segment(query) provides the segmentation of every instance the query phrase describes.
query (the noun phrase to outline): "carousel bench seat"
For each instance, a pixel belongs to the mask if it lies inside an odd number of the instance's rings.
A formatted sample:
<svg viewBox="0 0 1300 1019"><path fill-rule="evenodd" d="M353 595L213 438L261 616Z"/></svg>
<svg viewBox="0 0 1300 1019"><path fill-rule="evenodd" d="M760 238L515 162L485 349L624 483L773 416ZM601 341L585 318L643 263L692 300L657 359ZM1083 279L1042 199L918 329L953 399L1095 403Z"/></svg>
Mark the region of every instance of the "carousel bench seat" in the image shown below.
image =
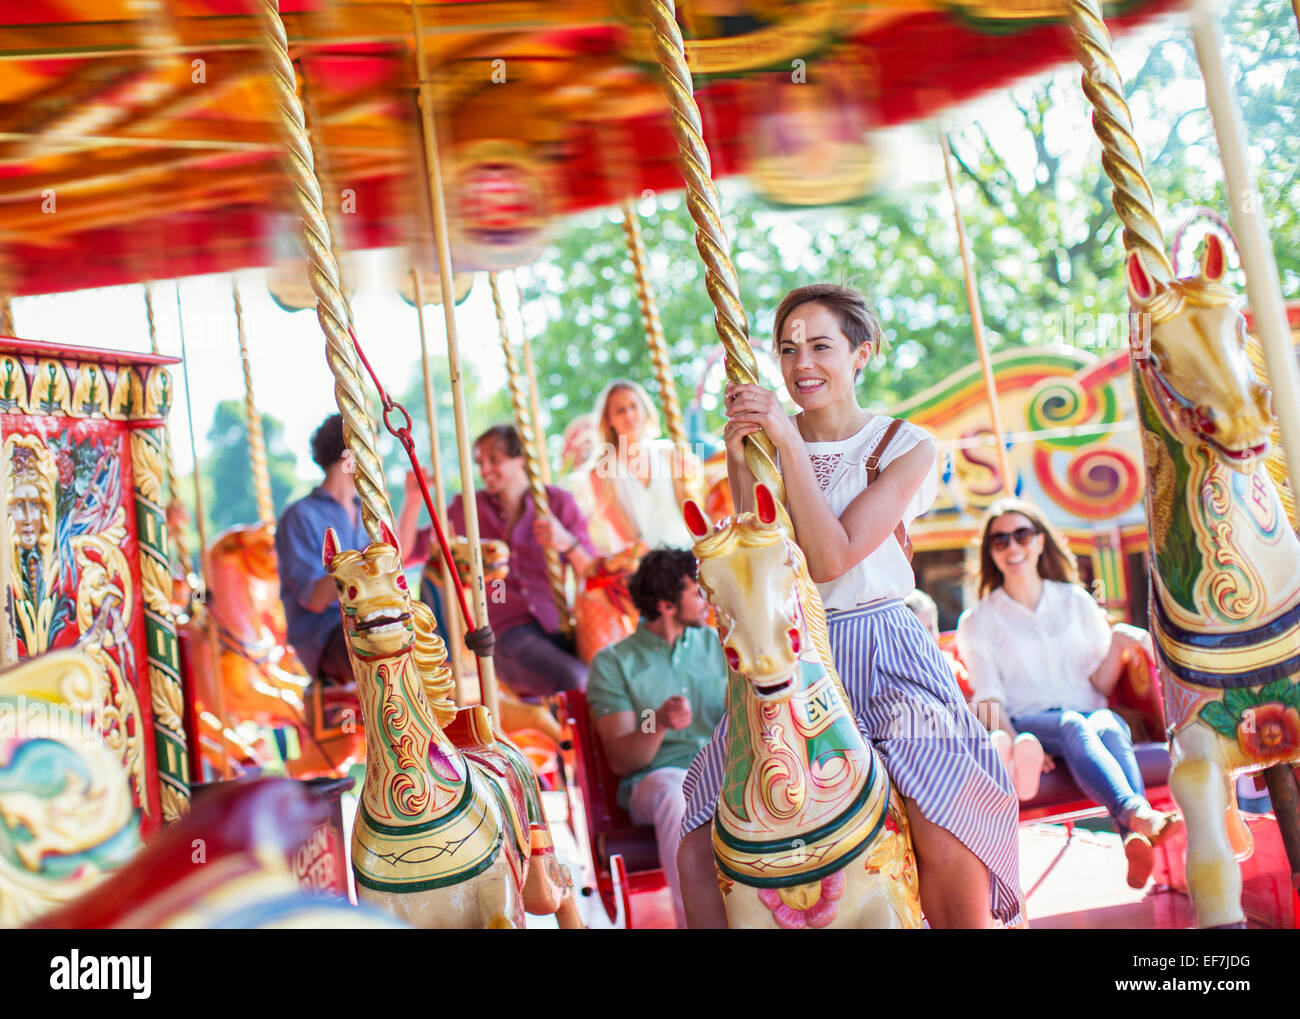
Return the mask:
<svg viewBox="0 0 1300 1019"><path fill-rule="evenodd" d="M1159 803L1170 799L1168 784L1171 762L1169 746L1163 739L1165 726L1160 678L1155 662L1145 656L1129 661L1109 701L1109 707L1129 724L1133 737L1135 754L1149 802ZM1020 823L1053 819L1061 819L1101 813L1102 809L1077 786L1061 758L1057 757L1054 770L1042 776L1038 793L1034 798L1020 803ZM941 634L940 647L957 658L955 633Z"/></svg>
<svg viewBox="0 0 1300 1019"><path fill-rule="evenodd" d="M1059 816L1065 813L1082 813L1095 805L1076 784L1061 759L1057 758L1057 768L1042 776L1038 794L1031 800L1023 801L1020 806L1021 823ZM1142 742L1134 745L1135 755L1149 799L1161 799L1166 794L1171 764L1168 743Z"/></svg>
<svg viewBox="0 0 1300 1019"><path fill-rule="evenodd" d="M565 691L564 698L566 718L572 736L578 784L582 790L583 806L598 886L607 908L613 916L614 876L613 860L619 856L631 891L656 889L665 883L658 859L658 849L653 826L636 826L616 800L620 778L613 771L604 754L591 717L585 692ZM629 888L622 891L626 905Z"/></svg>

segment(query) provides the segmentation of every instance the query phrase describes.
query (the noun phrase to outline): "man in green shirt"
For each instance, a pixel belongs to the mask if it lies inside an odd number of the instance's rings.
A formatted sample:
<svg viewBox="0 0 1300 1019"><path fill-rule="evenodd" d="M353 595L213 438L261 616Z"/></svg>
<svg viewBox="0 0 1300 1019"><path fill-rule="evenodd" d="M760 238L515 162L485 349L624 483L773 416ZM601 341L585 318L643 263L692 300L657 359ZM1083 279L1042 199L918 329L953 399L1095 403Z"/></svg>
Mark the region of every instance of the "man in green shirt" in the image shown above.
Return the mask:
<svg viewBox="0 0 1300 1019"><path fill-rule="evenodd" d="M681 787L696 753L707 743L725 711L727 668L719 638L707 624L708 605L697 581L695 556L688 550L656 549L647 554L629 581L629 591L641 617L635 633L597 653L589 669L587 696L606 756L613 770L623 777L618 796L635 823L655 826L660 860L670 888L679 927L686 927L677 874L676 854L685 802Z"/></svg>

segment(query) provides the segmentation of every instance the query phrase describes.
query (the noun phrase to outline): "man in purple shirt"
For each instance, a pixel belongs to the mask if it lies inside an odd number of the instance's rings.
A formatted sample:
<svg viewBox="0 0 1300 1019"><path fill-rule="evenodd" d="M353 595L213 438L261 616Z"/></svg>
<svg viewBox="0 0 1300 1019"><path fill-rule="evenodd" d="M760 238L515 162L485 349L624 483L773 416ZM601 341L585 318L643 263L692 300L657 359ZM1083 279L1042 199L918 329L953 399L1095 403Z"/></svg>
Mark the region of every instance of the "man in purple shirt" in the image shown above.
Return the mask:
<svg viewBox="0 0 1300 1019"><path fill-rule="evenodd" d="M559 633L559 617L548 580L543 549L553 547L580 577L597 555L588 533L588 524L571 493L554 486L546 487L552 515L537 517L531 500L522 443L515 427L497 424L474 440L474 457L484 485L476 494L481 539L502 539L510 548L509 572L506 580L488 586L487 595L489 620L495 635L495 660L504 680L516 694L536 697L565 689L585 689L588 668L575 656L573 642ZM420 502L409 497L397 530L403 546L412 545L411 558L427 556L431 532L426 528L414 533ZM464 534L464 509L461 495L448 508L448 522L457 533Z"/></svg>

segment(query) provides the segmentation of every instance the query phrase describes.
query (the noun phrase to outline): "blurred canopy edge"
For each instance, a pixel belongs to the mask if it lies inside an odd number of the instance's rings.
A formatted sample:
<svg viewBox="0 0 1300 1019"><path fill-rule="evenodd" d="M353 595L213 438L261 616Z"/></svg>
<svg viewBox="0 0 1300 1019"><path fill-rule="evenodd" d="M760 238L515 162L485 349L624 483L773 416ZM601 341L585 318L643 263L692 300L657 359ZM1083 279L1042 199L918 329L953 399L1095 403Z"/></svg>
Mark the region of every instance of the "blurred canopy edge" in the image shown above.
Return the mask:
<svg viewBox="0 0 1300 1019"><path fill-rule="evenodd" d="M36 4L4 4L0 25L0 288L11 297L283 264L286 201L277 133L253 6L221 0L171 0L152 6L125 0L44 0ZM441 134L454 161L449 188L457 272L508 268L534 259L554 218L645 193L682 187L657 69L645 61L645 35L636 0L539 0L535 4L439 0L422 4ZM715 178L751 172L772 199L796 204L814 197L791 190L783 162L800 142L761 96L802 75L818 95L816 117L833 117L852 170L840 187L869 189L874 170L861 132L925 116L1072 56L1060 1L941 0L870 4L821 0L683 1L678 6L708 127ZM285 0L280 5L305 94L319 161L328 169L325 199L340 227L343 250L410 246L421 231L423 203L409 9L401 5ZM1116 34L1177 6L1174 0L1130 0L1107 6ZM798 113L809 99L775 100ZM867 80L846 82L844 67Z"/></svg>

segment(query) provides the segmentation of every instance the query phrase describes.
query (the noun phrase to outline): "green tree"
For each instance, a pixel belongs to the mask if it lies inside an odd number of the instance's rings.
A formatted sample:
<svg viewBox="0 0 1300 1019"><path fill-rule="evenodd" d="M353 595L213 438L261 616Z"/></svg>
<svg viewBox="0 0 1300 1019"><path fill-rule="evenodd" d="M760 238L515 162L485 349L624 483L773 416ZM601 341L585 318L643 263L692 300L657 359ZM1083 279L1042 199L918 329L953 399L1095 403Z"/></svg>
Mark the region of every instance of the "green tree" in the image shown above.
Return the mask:
<svg viewBox="0 0 1300 1019"><path fill-rule="evenodd" d="M1120 230L1075 65L1064 66L1010 91L1003 105L1010 122L972 121L951 133L961 199L992 348L1071 341L1078 345L1123 343L1126 306ZM721 186L724 216L755 348L766 350L774 307L790 288L822 279L856 281L879 311L894 352L875 361L863 390L868 402L882 408L915 394L975 359L975 352L950 203L940 179L879 192L856 206L810 210L771 209L736 181ZM630 376L656 389L642 329L632 270L619 219L605 211L571 219L541 262L526 272L523 289L530 312L543 314L547 323L533 339L548 431L554 437L571 418L590 409L599 390L613 377ZM1300 288L1300 196L1296 168L1300 163L1300 38L1286 0L1244 0L1229 9L1225 24L1229 64L1240 69L1237 81L1285 290L1293 297ZM1121 42L1122 63L1137 63L1125 86L1167 239L1184 214L1200 204L1227 213L1217 149L1189 36L1182 25L1171 25L1164 37ZM680 193L662 196L641 221L679 398L688 404L719 345L689 216ZM720 376L711 376L704 405L709 431L720 431ZM1110 329L1063 335L1062 324L1104 314Z"/></svg>
<svg viewBox="0 0 1300 1019"><path fill-rule="evenodd" d="M205 511L209 528L209 540L218 531L237 524L256 523L258 518L255 492L250 463L243 403L237 399L218 403L208 435L210 450L202 465ZM295 457L283 446L283 425L269 414L263 414L261 420L266 443L272 498L277 516L296 493L300 485L295 474Z"/></svg>

